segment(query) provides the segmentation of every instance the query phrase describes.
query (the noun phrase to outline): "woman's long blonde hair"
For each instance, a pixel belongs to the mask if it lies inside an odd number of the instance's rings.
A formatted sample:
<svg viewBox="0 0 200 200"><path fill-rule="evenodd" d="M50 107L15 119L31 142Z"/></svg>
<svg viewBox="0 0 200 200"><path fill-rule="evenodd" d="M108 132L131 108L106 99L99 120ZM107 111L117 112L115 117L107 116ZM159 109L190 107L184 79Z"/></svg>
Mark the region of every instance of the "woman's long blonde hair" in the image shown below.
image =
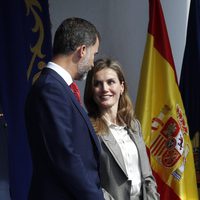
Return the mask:
<svg viewBox="0 0 200 200"><path fill-rule="evenodd" d="M95 74L99 71L103 70L104 69L111 69L115 71L117 75L120 82L124 84L124 91L122 95L120 96L117 115L117 121L120 122L125 123L127 127L132 129L133 131L134 123L134 111L132 103L130 98L128 94L128 90L126 81L125 81L123 73L120 64L116 61L106 58L108 59L100 59L96 61L93 68L89 72L87 76L84 94L84 103L88 112L88 114L90 118L96 132L99 135L108 133L108 128L104 119L103 117L102 119L102 114L100 109L94 100L93 96L94 78Z"/></svg>

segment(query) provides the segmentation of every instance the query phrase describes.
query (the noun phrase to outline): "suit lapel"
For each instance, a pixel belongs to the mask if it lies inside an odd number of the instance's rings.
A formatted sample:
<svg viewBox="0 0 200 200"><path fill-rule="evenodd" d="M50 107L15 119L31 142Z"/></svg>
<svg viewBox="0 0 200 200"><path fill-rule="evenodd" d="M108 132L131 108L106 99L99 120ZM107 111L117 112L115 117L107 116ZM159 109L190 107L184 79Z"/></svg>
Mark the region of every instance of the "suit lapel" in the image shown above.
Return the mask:
<svg viewBox="0 0 200 200"><path fill-rule="evenodd" d="M128 178L128 176L125 165L122 153L120 147L116 141L114 137L110 132L109 134L103 135L101 137L104 143L107 147L117 163L122 170L125 174Z"/></svg>
<svg viewBox="0 0 200 200"><path fill-rule="evenodd" d="M143 152L147 150L142 147L144 146L143 143L142 139L140 135L140 130L138 126L135 133L134 133L129 129L128 128L128 133L135 144L137 148L138 152L139 161L141 169L141 174L143 178L144 176L145 170L147 166L145 166L141 163L145 163L141 161L141 159L145 159L146 158L144 154L145 153Z"/></svg>
<svg viewBox="0 0 200 200"><path fill-rule="evenodd" d="M132 140L135 144L138 151L139 160L141 157L140 153L141 151L141 147L140 140L139 136L137 132L135 133L134 133L129 129L127 129L129 135ZM141 161L140 162L141 164Z"/></svg>
<svg viewBox="0 0 200 200"><path fill-rule="evenodd" d="M138 137L137 133L133 133L130 129L127 129L129 135L132 140L135 144L138 150L139 153L140 145L138 143Z"/></svg>
<svg viewBox="0 0 200 200"><path fill-rule="evenodd" d="M50 74L58 81L63 85L64 89L68 95L71 99L73 104L75 105L77 109L80 113L85 121L87 126L88 126L89 131L96 145L99 152L100 152L100 145L97 137L90 121L89 116L88 118L87 114L84 109L77 100L75 96L68 85L67 84L62 77L53 70L48 68L44 68L42 73L48 73Z"/></svg>
<svg viewBox="0 0 200 200"><path fill-rule="evenodd" d="M86 111L84 109L77 100L75 96L69 87L70 86L66 86L68 87L68 91L70 95L70 99L71 98L73 103L76 107L78 111L79 111L86 123L88 127L90 133L97 147L99 152L100 152L100 147L99 142L94 130L89 118L87 115Z"/></svg>

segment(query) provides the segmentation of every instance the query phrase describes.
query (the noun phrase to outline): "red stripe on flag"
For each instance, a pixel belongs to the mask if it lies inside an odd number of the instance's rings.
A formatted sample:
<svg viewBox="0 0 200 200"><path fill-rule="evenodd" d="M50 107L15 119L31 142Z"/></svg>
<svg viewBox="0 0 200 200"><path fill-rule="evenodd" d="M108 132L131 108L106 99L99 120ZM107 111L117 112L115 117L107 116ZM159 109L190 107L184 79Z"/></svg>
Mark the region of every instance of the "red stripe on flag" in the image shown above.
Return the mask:
<svg viewBox="0 0 200 200"><path fill-rule="evenodd" d="M161 4L160 5L160 0L149 0L149 7L150 5L149 14L149 21L148 32L152 35L154 36L154 46L158 51L166 60L171 66L174 72L175 79L178 86L178 84L177 77L175 67L171 49L168 35L165 22Z"/></svg>
<svg viewBox="0 0 200 200"><path fill-rule="evenodd" d="M160 146L163 142L164 141L165 143L165 139L159 135L155 142L151 145L150 149L152 154L156 154L153 152L157 152L159 150Z"/></svg>
<svg viewBox="0 0 200 200"><path fill-rule="evenodd" d="M159 157L161 155L165 148L165 144L160 151L158 155Z"/></svg>
<svg viewBox="0 0 200 200"><path fill-rule="evenodd" d="M181 200L178 195L174 192L174 190L170 187L164 182L163 182L158 174L154 171L153 170L153 174L156 180L158 187L158 191L160 195L160 199L165 200Z"/></svg>
<svg viewBox="0 0 200 200"><path fill-rule="evenodd" d="M164 146L165 140L163 140L161 144L158 146L157 151L154 153L155 157L158 153L159 151L161 155L162 152L160 152L160 148L163 146L166 147ZM163 147L162 149L164 150Z"/></svg>
<svg viewBox="0 0 200 200"><path fill-rule="evenodd" d="M158 174L152 169L153 174L155 179L156 179L157 187L158 185L157 189L160 195L160 199L165 200L181 200L178 195L174 192L174 190L170 187L163 181L162 180ZM150 152L148 148L146 146L147 153L150 159Z"/></svg>

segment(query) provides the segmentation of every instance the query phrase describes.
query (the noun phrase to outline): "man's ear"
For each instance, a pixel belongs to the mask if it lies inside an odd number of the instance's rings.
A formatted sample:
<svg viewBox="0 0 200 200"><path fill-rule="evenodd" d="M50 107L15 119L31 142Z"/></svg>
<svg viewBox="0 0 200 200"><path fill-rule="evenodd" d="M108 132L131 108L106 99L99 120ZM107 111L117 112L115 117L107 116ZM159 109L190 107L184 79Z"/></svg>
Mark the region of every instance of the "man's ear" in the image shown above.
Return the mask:
<svg viewBox="0 0 200 200"><path fill-rule="evenodd" d="M81 58L85 56L86 52L86 45L81 45L80 48L79 46L77 50L79 58Z"/></svg>

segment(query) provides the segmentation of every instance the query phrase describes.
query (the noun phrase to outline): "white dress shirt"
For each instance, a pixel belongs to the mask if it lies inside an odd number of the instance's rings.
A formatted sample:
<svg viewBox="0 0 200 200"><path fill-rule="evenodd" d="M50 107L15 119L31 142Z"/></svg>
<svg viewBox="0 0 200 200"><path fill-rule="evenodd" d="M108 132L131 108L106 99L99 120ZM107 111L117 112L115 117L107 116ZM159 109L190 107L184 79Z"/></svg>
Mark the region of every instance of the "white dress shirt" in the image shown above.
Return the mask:
<svg viewBox="0 0 200 200"><path fill-rule="evenodd" d="M46 67L51 69L58 73L65 81L69 86L73 81L73 80L70 74L65 69L53 62L48 62L47 66Z"/></svg>
<svg viewBox="0 0 200 200"><path fill-rule="evenodd" d="M131 193L131 197L139 196L140 195L141 181L141 174L137 148L134 142L133 142L128 134L127 129L126 131L125 126L119 126L110 122L109 122L106 120L110 131L119 145L123 156L126 169L128 175L128 179L131 180L132 184Z"/></svg>

